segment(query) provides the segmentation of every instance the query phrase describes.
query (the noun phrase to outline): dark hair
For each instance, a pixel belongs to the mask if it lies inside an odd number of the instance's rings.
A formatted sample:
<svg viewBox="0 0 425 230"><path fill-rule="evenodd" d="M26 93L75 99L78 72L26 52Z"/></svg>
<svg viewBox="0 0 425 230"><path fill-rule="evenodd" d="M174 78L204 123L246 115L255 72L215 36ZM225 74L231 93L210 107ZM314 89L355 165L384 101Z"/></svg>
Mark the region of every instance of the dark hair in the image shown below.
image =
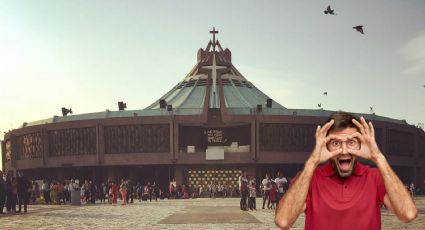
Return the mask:
<svg viewBox="0 0 425 230"><path fill-rule="evenodd" d="M352 119L355 119L356 121L360 121L357 117L352 114L342 111L338 111L331 114L325 124L330 121L334 119L334 123L328 131L328 133L334 131L339 131L348 128L355 128L358 130L357 126L352 122Z"/></svg>

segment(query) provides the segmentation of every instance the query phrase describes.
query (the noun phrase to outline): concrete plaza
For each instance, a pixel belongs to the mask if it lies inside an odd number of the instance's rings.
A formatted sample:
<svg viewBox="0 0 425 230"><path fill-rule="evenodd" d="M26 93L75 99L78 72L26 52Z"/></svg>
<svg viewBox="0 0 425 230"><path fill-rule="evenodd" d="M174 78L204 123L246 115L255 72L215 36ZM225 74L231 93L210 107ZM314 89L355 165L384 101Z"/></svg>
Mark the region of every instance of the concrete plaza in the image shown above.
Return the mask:
<svg viewBox="0 0 425 230"><path fill-rule="evenodd" d="M162 200L157 202L135 201L135 203L124 206L104 204L74 206L68 205L30 205L28 214L0 215L0 229L186 229L277 229L274 224L274 210L261 209L261 199L257 199L258 211L239 211L239 199L235 198L224 199L220 198L215 199L203 198L191 200ZM392 214L382 209L382 229L425 229L425 197L419 197L414 200L419 210L418 218L410 224L403 224ZM301 215L293 229L303 229L305 216Z"/></svg>

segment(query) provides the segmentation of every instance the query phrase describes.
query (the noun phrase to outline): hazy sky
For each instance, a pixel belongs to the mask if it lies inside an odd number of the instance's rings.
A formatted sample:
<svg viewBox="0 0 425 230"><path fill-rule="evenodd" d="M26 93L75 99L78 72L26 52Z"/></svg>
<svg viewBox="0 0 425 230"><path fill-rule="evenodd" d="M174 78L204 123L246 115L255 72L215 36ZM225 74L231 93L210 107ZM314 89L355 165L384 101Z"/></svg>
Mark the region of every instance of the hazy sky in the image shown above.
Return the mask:
<svg viewBox="0 0 425 230"><path fill-rule="evenodd" d="M409 124L425 123L425 1L389 0L290 1L274 0L250 1L244 0L180 1L68 0L36 0L32 1L2 0L0 4L0 139L3 139L3 132L17 128L23 123L61 115L60 107L71 107L76 114L102 111L106 109L117 110L117 101L126 101L129 110L144 108L159 98L184 77L196 63L196 53L199 48L205 48L211 36L209 32L214 25L219 31L218 38L223 47L231 49L233 63L243 75L261 90L287 108L316 109L319 102L326 109L367 113L372 105L376 114L397 119L406 119ZM322 13L330 3L338 15L333 16ZM357 25L364 25L365 35L360 34L351 28ZM329 96L321 95L326 90Z"/></svg>

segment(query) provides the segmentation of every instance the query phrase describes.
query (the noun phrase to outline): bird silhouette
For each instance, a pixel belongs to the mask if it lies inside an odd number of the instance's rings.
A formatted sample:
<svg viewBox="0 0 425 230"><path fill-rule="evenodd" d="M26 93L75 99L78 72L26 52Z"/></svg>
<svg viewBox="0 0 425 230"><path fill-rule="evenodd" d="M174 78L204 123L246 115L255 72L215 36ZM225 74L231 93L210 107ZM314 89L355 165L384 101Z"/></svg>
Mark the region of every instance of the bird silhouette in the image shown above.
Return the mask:
<svg viewBox="0 0 425 230"><path fill-rule="evenodd" d="M337 15L335 14L333 8L332 10L330 4L324 12L326 14Z"/></svg>
<svg viewBox="0 0 425 230"><path fill-rule="evenodd" d="M362 34L364 34L363 25L359 25L357 26L351 27L356 30Z"/></svg>
<svg viewBox="0 0 425 230"><path fill-rule="evenodd" d="M321 103L320 104L319 102L318 107L321 108Z"/></svg>
<svg viewBox="0 0 425 230"><path fill-rule="evenodd" d="M327 92L324 92L323 95L327 96Z"/></svg>

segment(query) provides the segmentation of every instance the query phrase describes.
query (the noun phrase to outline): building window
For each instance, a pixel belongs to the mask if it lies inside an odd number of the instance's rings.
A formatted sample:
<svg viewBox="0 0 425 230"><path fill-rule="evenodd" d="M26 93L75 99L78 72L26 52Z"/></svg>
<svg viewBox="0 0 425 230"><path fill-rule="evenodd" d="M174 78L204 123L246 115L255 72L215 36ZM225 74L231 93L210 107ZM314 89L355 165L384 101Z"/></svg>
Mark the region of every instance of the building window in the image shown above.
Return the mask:
<svg viewBox="0 0 425 230"><path fill-rule="evenodd" d="M26 134L18 137L18 142L17 147L18 149L17 154L17 158L18 160L29 159L41 158L43 149L43 145L42 136L41 132L35 132L37 133Z"/></svg>
<svg viewBox="0 0 425 230"><path fill-rule="evenodd" d="M9 140L7 140L5 144L6 148L6 156L5 154L6 161L11 161L12 157L12 142Z"/></svg>
<svg viewBox="0 0 425 230"><path fill-rule="evenodd" d="M48 132L49 144L49 155L52 156L82 155L87 155L96 154L96 127L90 127L88 128L65 129L61 130L53 130Z"/></svg>
<svg viewBox="0 0 425 230"><path fill-rule="evenodd" d="M170 152L170 133L169 124L147 124L143 125L134 125L112 126L108 126L104 128L105 152L107 154L132 153L151 153Z"/></svg>
<svg viewBox="0 0 425 230"><path fill-rule="evenodd" d="M259 142L260 147L260 151L265 152L308 152L312 150L314 146L315 142L315 130L317 126L313 125L295 124L273 123L261 123L259 133L260 131L260 138Z"/></svg>

